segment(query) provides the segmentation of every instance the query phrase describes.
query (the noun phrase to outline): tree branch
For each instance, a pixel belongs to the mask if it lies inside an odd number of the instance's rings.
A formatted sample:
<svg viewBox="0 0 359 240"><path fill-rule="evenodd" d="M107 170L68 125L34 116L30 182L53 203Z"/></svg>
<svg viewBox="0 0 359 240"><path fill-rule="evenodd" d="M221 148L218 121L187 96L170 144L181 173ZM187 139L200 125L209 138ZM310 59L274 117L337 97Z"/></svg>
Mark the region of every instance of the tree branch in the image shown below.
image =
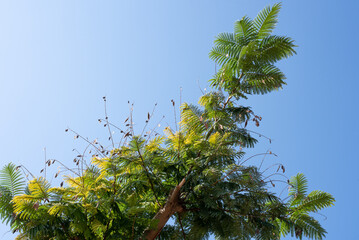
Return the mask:
<svg viewBox="0 0 359 240"><path fill-rule="evenodd" d="M166 203L163 208L160 209L158 213L154 216L153 220L158 220L157 227L153 229L147 229L144 233L144 239L149 240L154 240L160 233L167 222L173 214L182 212L186 209L181 205L180 200L180 191L184 184L185 184L187 176L189 175L192 170L192 166L188 171L186 175L182 180L171 192L167 199Z"/></svg>

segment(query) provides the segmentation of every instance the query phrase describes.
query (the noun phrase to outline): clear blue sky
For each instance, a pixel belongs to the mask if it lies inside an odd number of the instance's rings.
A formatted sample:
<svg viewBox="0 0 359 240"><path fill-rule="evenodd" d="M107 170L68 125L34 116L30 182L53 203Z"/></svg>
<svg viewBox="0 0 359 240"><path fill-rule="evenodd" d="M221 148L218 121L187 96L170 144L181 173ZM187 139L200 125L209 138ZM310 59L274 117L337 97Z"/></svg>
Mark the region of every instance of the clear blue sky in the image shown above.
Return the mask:
<svg viewBox="0 0 359 240"><path fill-rule="evenodd" d="M201 94L198 86L207 87L207 81L214 72L214 65L207 56L217 33L232 31L234 21L245 15L253 17L264 7L277 1L228 0L138 1L111 0L105 1L41 1L0 1L0 134L1 166L9 162L26 165L37 174L43 165L44 155L43 147L47 147L47 158L55 158L70 164L76 153L72 152L73 147L82 150L82 144L64 131L67 125L88 137L105 141L107 131L97 123L97 119L103 116L102 96L107 96L110 119L121 124L128 114L127 100L135 101L135 122L142 122L157 101L157 116L166 115L164 125L173 123L173 116L170 100L175 99L178 103L180 87L184 88L182 100L195 103ZM359 239L357 201L358 197L359 169L357 148L358 130L358 43L358 1L292 1L284 1L276 33L290 36L296 40L298 54L280 65L288 79L288 85L282 90L268 95L250 98L247 103L264 119L258 131L274 139L272 145L260 144L256 150L264 151L269 147L280 156L277 160L286 165L288 176L301 172L308 177L311 190L318 189L330 192L337 199L336 206L322 212L328 218L318 217L328 232L327 240L346 239ZM0 225L0 239L14 239L6 226Z"/></svg>

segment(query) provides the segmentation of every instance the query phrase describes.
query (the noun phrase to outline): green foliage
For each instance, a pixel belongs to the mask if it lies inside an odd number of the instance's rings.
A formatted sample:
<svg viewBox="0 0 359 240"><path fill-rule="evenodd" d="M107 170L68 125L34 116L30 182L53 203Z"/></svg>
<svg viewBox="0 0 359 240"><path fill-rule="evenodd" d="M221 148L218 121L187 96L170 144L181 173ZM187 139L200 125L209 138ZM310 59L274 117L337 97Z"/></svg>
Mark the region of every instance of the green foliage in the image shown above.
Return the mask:
<svg viewBox="0 0 359 240"><path fill-rule="evenodd" d="M219 71L211 81L212 86L223 89L236 98L244 97L248 94L262 94L267 93L282 87L285 83L285 76L274 64L278 61L291 56L296 53L294 49L294 41L288 37L272 35L271 34L277 22L277 18L280 8L280 4L276 4L272 7L267 7L259 13L257 17L253 20L245 17L235 23L234 29L234 33L220 33L215 41L215 45L210 53L210 57L221 67Z"/></svg>
<svg viewBox="0 0 359 240"><path fill-rule="evenodd" d="M8 165L4 166L2 170L0 172L0 185L8 189L13 196L17 195L23 192L25 184L25 183L22 178L21 174L18 170L14 164L10 163Z"/></svg>
<svg viewBox="0 0 359 240"><path fill-rule="evenodd" d="M325 192L319 191L313 191L307 195L307 181L303 174L298 174L291 178L290 185L291 187L289 193L290 198L287 204L289 205L288 215L293 224L286 224L283 228L283 232L286 233L290 231L292 234L301 239L303 236L308 237L314 239L323 239L326 233L325 229L322 228L318 221L308 214L315 213L324 208L326 208L334 205L335 200L331 195Z"/></svg>
<svg viewBox="0 0 359 240"><path fill-rule="evenodd" d="M23 179L22 175L18 169L14 164L10 163L2 168L0 172L0 217L3 223L12 225L16 225L15 220L14 209L13 204L11 204L12 199L24 191L25 182Z"/></svg>
<svg viewBox="0 0 359 240"><path fill-rule="evenodd" d="M274 184L259 167L250 165L243 149L253 147L258 142L248 128L251 121L258 127L262 117L256 116L250 107L240 105L238 100L247 98L251 94L265 94L284 85L285 75L273 64L296 53L291 38L271 35L277 21L280 4L265 8L253 21L247 17L235 23L234 33L222 33L218 37L209 56L221 67L210 83L218 90L202 95L198 105L184 103L181 107L181 118L178 131L166 126L164 136L142 135L135 135L131 118L126 130L118 147L108 150L96 142L89 142L94 152L90 165L80 168L79 164L84 165L83 155L74 160L78 171L66 168L71 174L63 176L65 184L54 188L42 177L34 178L27 183L27 189L23 188L23 177L13 164L6 165L0 173L0 217L11 226L12 230L19 233L17 239L149 239L208 239L211 234L218 239L278 239L289 234L300 238L323 239L326 233L318 221L309 214L333 205L334 199L330 194L320 191L307 192L307 181L301 173L291 179L288 200L281 199L269 189ZM163 219L165 224L170 216L174 224L160 225ZM56 162L47 160L48 167ZM106 125L112 126L106 115ZM152 117L149 113L147 122Z"/></svg>

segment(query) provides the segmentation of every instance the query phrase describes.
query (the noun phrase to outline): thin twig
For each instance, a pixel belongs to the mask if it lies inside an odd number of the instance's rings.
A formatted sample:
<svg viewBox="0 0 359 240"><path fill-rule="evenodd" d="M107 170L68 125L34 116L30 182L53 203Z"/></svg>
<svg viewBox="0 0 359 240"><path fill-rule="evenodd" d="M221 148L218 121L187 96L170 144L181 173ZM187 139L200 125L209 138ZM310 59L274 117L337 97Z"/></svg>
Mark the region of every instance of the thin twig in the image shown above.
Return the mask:
<svg viewBox="0 0 359 240"><path fill-rule="evenodd" d="M226 178L230 175L237 171L241 166L237 165L239 166L237 166L234 168L228 173L223 177L215 182L215 183L212 184L212 186L214 186L225 179ZM252 158L257 156L269 154L267 153L259 153L261 154L256 154L248 158L244 161L241 164L241 165Z"/></svg>
<svg viewBox="0 0 359 240"><path fill-rule="evenodd" d="M35 178L35 177L24 165L21 165L17 166L17 168L20 168L24 171L22 172L26 175L24 176L28 175L24 173L26 172L22 169L24 169L33 177L31 178Z"/></svg>
<svg viewBox="0 0 359 240"><path fill-rule="evenodd" d="M108 122L107 106L106 101L107 103L106 98L107 97L103 97L104 102L104 106L105 114L106 124L108 128L109 133L112 143L113 148L115 148L115 147L112 134L111 131L110 126Z"/></svg>
<svg viewBox="0 0 359 240"><path fill-rule="evenodd" d="M199 80L197 80L197 83L200 90L203 95L205 95L205 94L202 89L199 83Z"/></svg>
<svg viewBox="0 0 359 240"><path fill-rule="evenodd" d="M262 179L265 180L271 177L272 176L278 175L283 177L287 179L288 180L290 179L285 175L281 173L276 173L278 172L271 174L268 176Z"/></svg>
<svg viewBox="0 0 359 240"><path fill-rule="evenodd" d="M266 168L262 173L263 174L264 173L271 168L275 166L279 166L277 165L281 166L283 164L279 163L276 163Z"/></svg>
<svg viewBox="0 0 359 240"><path fill-rule="evenodd" d="M70 128L67 129L69 130L75 134L76 134L76 137L79 137L91 145L104 157L106 157L106 155L105 155L101 152L105 149L101 150L94 144L87 139L82 136L75 131Z"/></svg>
<svg viewBox="0 0 359 240"><path fill-rule="evenodd" d="M45 163L44 172L44 178L46 179L47 164L46 148L47 147L44 147L44 156L45 160L44 158Z"/></svg>
<svg viewBox="0 0 359 240"><path fill-rule="evenodd" d="M84 160L85 160L84 157L86 152L90 145L91 147L91 144L90 144L88 144L84 150L82 155L81 156L81 163L82 161L81 166L81 170L82 174L80 175L84 176L82 175L84 170L83 168ZM85 163L86 165L87 167L87 163Z"/></svg>
<svg viewBox="0 0 359 240"><path fill-rule="evenodd" d="M146 121L146 123L141 133L141 135L142 137L145 130L146 129L148 124L150 120L153 116L157 105L157 102L154 106L154 107L151 114L149 114L147 118L148 118Z"/></svg>
<svg viewBox="0 0 359 240"><path fill-rule="evenodd" d="M133 118L133 104L134 106L133 102L130 106L130 129L132 136L136 135L134 133Z"/></svg>
<svg viewBox="0 0 359 240"><path fill-rule="evenodd" d="M266 155L264 155L260 164L259 168L258 169L260 170L265 159ZM267 150L266 153L270 152L270 150Z"/></svg>
<svg viewBox="0 0 359 240"><path fill-rule="evenodd" d="M262 153L256 154L248 158L239 164L243 165L244 163L257 156L265 155L272 154L275 156L277 156L271 152L265 152L267 153Z"/></svg>
<svg viewBox="0 0 359 240"><path fill-rule="evenodd" d="M286 185L281 191L279 195L280 198L282 194L283 194L284 190L288 188Z"/></svg>
<svg viewBox="0 0 359 240"><path fill-rule="evenodd" d="M179 213L177 213L178 220L180 224L184 239L185 240L186 239L186 235L182 224L181 217Z"/></svg>
<svg viewBox="0 0 359 240"><path fill-rule="evenodd" d="M269 140L270 144L272 141L272 139L264 135L254 131L246 129L246 131L256 134L260 137L263 137Z"/></svg>
<svg viewBox="0 0 359 240"><path fill-rule="evenodd" d="M132 240L134 240L134 231L135 223L137 215L138 214L136 214L133 221L132 228Z"/></svg>
<svg viewBox="0 0 359 240"><path fill-rule="evenodd" d="M71 169L65 165L60 161L55 159L52 159L52 160L57 162L61 165L67 170L73 173L79 177L82 177L72 169ZM76 169L75 167L74 169Z"/></svg>
<svg viewBox="0 0 359 240"><path fill-rule="evenodd" d="M275 180L270 180L263 183L267 184L265 183L275 182L279 182L287 184L289 186L293 186L286 181L281 180L277 179L273 179Z"/></svg>
<svg viewBox="0 0 359 240"><path fill-rule="evenodd" d="M157 133L156 130L156 128L160 126L160 124L165 117L166 116L162 116L161 120L156 124L158 125L154 125L156 126L151 130L150 131L147 138L145 142L146 143L150 140L153 133Z"/></svg>
<svg viewBox="0 0 359 240"><path fill-rule="evenodd" d="M182 87L180 87L180 109L182 105ZM180 111L180 117L179 115L180 119L180 123L182 119L182 115ZM181 127L181 125L179 126ZM181 132L181 128L180 129Z"/></svg>
<svg viewBox="0 0 359 240"><path fill-rule="evenodd" d="M173 106L174 114L175 125L176 133L178 131L177 124L176 109L175 105L175 101L173 100L171 100Z"/></svg>
<svg viewBox="0 0 359 240"><path fill-rule="evenodd" d="M117 126L109 121L107 121L108 124L117 129L121 131L122 132L124 131ZM106 121L107 120L101 118L97 120L101 123L102 121Z"/></svg>

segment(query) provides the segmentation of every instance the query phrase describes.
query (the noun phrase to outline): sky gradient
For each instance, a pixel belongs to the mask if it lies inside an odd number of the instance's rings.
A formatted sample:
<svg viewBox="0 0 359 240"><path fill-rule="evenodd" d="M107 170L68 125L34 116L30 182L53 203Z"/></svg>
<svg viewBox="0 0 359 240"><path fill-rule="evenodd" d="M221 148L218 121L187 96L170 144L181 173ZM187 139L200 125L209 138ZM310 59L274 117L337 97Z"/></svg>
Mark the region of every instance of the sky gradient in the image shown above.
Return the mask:
<svg viewBox="0 0 359 240"><path fill-rule="evenodd" d="M32 171L38 174L44 163L44 146L48 158L54 158L70 164L77 154L72 149L82 149L84 144L63 130L69 126L86 137L106 141L107 132L96 120L104 115L102 96L107 96L110 120L121 125L128 114L127 100L135 103L134 120L140 126L157 102L156 118L166 116L161 126L173 125L174 119L170 100L179 101L182 86L182 101L196 103L204 88L209 89L207 81L214 73L216 65L207 57L217 33L233 31L233 23L245 15L253 18L264 7L277 1L250 0L206 1L202 0L166 1L149 0L77 1L34 1L0 1L0 148L1 152L0 167L10 162L26 165ZM255 130L274 139L270 146L264 139L254 151L263 152L270 148L279 158L268 160L284 163L289 177L301 171L308 177L310 190L322 190L331 193L336 199L336 206L321 212L328 218L317 216L328 233L326 240L359 239L359 233L356 228L358 211L356 204L359 195L357 190L359 181L356 142L359 127L357 123L359 98L357 92L359 86L357 66L358 47L357 12L359 1L292 1L284 1L275 34L291 36L298 46L297 55L278 64L286 75L288 84L283 90L262 96L254 96L242 104L252 106L254 111L263 117L261 127ZM6 225L0 225L0 240L10 240L14 238Z"/></svg>

